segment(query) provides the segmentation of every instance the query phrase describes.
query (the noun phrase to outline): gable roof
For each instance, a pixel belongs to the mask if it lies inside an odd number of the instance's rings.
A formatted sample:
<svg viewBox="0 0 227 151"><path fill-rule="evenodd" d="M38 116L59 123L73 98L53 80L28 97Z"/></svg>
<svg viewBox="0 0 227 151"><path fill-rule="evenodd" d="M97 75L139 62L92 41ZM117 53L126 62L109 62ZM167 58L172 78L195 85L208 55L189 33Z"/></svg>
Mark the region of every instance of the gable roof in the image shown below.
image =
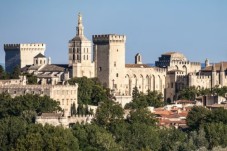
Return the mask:
<svg viewBox="0 0 227 151"><path fill-rule="evenodd" d="M40 53L33 58L47 58L42 54Z"/></svg>

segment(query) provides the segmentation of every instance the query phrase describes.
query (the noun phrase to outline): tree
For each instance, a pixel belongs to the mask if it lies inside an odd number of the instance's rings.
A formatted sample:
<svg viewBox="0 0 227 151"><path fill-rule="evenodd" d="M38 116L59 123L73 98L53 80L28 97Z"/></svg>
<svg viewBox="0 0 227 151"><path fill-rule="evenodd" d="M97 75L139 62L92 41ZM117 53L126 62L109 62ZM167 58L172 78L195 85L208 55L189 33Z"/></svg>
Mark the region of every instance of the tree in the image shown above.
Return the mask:
<svg viewBox="0 0 227 151"><path fill-rule="evenodd" d="M147 101L150 107L151 106L156 107L154 108L160 107L164 105L164 101L163 103L162 98L163 98L161 93L159 93L156 91L148 91L148 93L146 97L147 99Z"/></svg>
<svg viewBox="0 0 227 151"><path fill-rule="evenodd" d="M97 108L96 115L94 121L97 125L106 127L106 128L108 127L110 123L116 123L122 120L123 120L123 115L124 113L122 107L117 103L111 100L106 100L101 103L101 105Z"/></svg>
<svg viewBox="0 0 227 151"><path fill-rule="evenodd" d="M25 137L21 137L17 140L15 149L18 150L79 150L79 146L77 138L73 136L73 135L70 129L65 129L62 127L56 127L48 125L43 126L39 124L32 124L27 126L27 133L23 136Z"/></svg>
<svg viewBox="0 0 227 151"><path fill-rule="evenodd" d="M162 94L157 92L158 91L148 91L148 93L147 94L139 93L137 87L135 87L136 88L132 91L134 91L133 95L134 94L132 102L128 103L125 105L125 109L132 109L145 108L149 106L158 107L160 107L164 105L164 102L162 100Z"/></svg>
<svg viewBox="0 0 227 151"><path fill-rule="evenodd" d="M37 80L38 82L37 77L38 76L36 76L33 74L24 74L27 78L27 83L30 84L37 84Z"/></svg>
<svg viewBox="0 0 227 151"><path fill-rule="evenodd" d="M71 116L74 115L76 115L77 111L76 113L76 107L74 102L71 106Z"/></svg>
<svg viewBox="0 0 227 151"><path fill-rule="evenodd" d="M21 70L19 66L18 65L12 70L14 71L10 74L10 78L13 79L19 79L19 77L21 74Z"/></svg>
<svg viewBox="0 0 227 151"><path fill-rule="evenodd" d="M127 118L127 122L132 123L130 124L135 123L141 123L139 124L143 123L147 125L154 126L155 126L155 125L157 121L154 115L155 114L153 114L146 108L138 108L140 109L132 110L131 109L130 114Z"/></svg>
<svg viewBox="0 0 227 151"><path fill-rule="evenodd" d="M9 79L9 75L8 74L4 69L2 65L0 65L0 79Z"/></svg>
<svg viewBox="0 0 227 151"><path fill-rule="evenodd" d="M186 140L186 136L185 133L177 129L173 128L168 128L170 129L160 129L159 132L160 132L159 136L161 139L161 146L160 150L163 151L171 151L169 150L174 151L179 150L179 149L183 144Z"/></svg>
<svg viewBox="0 0 227 151"><path fill-rule="evenodd" d="M187 125L193 130L195 129L199 129L200 125L201 125L205 123L206 123L207 117L211 112L207 109L203 107L194 106L188 114L186 121L187 121Z"/></svg>
<svg viewBox="0 0 227 151"><path fill-rule="evenodd" d="M0 118L2 118L10 116L19 116L34 122L34 119L37 114L40 114L44 112L52 112L61 111L61 109L59 105L59 102L55 101L47 96L43 96L43 97L36 95L27 94L22 96L18 96L14 98L11 98L7 93L6 95L5 93L0 95Z"/></svg>
<svg viewBox="0 0 227 151"><path fill-rule="evenodd" d="M179 99L184 99L191 100L195 100L195 99L199 92L197 88L193 86L194 87L189 87L184 89L179 92L178 100Z"/></svg>
<svg viewBox="0 0 227 151"><path fill-rule="evenodd" d="M19 137L24 136L26 133L26 128L27 124L26 121L23 120L17 117L6 117L8 118L1 119L0 122L0 146L1 146L0 150L12 150L16 147L16 143Z"/></svg>
<svg viewBox="0 0 227 151"><path fill-rule="evenodd" d="M136 99L140 97L140 93L137 87L135 86L133 89L132 95L133 99Z"/></svg>
<svg viewBox="0 0 227 151"><path fill-rule="evenodd" d="M73 84L78 83L79 87L78 88L78 103L81 104L98 105L98 103L102 101L107 99L110 95L108 94L109 92L109 90L105 88L100 84L96 78L92 79L89 79L85 77L81 77L83 78L73 78L68 81L70 83L68 84L75 85Z"/></svg>

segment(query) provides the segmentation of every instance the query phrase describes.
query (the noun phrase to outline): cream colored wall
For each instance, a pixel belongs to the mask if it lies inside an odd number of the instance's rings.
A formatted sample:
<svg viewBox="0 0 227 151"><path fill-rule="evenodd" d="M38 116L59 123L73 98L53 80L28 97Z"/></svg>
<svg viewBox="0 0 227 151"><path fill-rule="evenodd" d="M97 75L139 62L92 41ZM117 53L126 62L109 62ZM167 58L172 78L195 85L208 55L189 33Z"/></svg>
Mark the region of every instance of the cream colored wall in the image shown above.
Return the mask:
<svg viewBox="0 0 227 151"><path fill-rule="evenodd" d="M81 77L86 76L87 78L91 78L95 77L95 64L93 63L89 63L85 64L84 62L84 64L78 63L73 63L72 70L73 73L72 74L73 77Z"/></svg>
<svg viewBox="0 0 227 151"><path fill-rule="evenodd" d="M33 63L33 61L34 57L40 53L44 55L45 49L46 49L46 45L42 43L35 43L33 44L20 44L20 52L21 64L21 68L26 66L27 65L32 65Z"/></svg>
<svg viewBox="0 0 227 151"><path fill-rule="evenodd" d="M119 82L122 83L120 84L124 83L125 95L131 95L134 87L137 86L138 90L144 93L147 93L148 90L155 91L153 90L160 92L164 95L165 83L166 70L165 69L157 68L126 68L126 73L125 78L121 79L123 80Z"/></svg>
<svg viewBox="0 0 227 151"><path fill-rule="evenodd" d="M51 87L51 90L50 97L55 100L60 102L60 105L63 110L64 108L65 116L70 116L71 112L71 106L74 102L76 106L77 109L78 98L77 100L78 92L78 86L77 84L75 85L55 85Z"/></svg>
<svg viewBox="0 0 227 151"><path fill-rule="evenodd" d="M192 75L189 75L189 87L193 86L203 88L211 88L211 76L207 76L201 75L203 76L198 76L194 74L190 74Z"/></svg>
<svg viewBox="0 0 227 151"><path fill-rule="evenodd" d="M187 74L192 72L194 72L192 73L197 72L201 70L201 63L197 62L181 61L172 61L171 63L170 61L170 66L168 67L168 71L174 70L178 70L176 69L183 71L185 71Z"/></svg>
<svg viewBox="0 0 227 151"><path fill-rule="evenodd" d="M119 84L125 76L124 71L125 73L125 46L126 36L120 35L95 35L94 37L93 35L94 49L94 59L96 63L96 70L97 76L102 83L109 88L113 89L115 86L115 89L120 90L122 89L122 85L119 85Z"/></svg>
<svg viewBox="0 0 227 151"><path fill-rule="evenodd" d="M13 98L14 97L27 94L37 94L41 96L47 95L48 96L54 100L60 102L60 106L63 110L64 109L65 116L70 116L70 110L72 103L76 103L75 104L77 108L78 98L77 100L78 92L78 86L77 84L75 85L32 85L0 85L0 93L6 92L10 94Z"/></svg>

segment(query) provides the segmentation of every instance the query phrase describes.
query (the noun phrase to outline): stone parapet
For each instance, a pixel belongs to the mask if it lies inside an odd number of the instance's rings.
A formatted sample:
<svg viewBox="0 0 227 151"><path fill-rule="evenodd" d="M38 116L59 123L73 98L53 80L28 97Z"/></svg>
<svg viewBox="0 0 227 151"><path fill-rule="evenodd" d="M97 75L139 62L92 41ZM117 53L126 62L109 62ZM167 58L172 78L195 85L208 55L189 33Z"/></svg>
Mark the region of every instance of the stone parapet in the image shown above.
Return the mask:
<svg viewBox="0 0 227 151"><path fill-rule="evenodd" d="M126 36L124 35L110 34L106 34L108 35L93 35L92 37L94 45L95 44L108 44L112 42L120 42L125 43L126 41Z"/></svg>

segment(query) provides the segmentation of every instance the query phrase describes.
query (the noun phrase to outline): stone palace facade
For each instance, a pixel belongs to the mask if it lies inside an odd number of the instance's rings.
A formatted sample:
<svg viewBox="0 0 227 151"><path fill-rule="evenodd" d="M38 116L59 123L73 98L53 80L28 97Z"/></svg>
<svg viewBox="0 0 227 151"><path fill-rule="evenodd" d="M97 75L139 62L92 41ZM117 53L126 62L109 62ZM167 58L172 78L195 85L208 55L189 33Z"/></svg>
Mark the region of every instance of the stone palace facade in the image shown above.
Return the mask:
<svg viewBox="0 0 227 151"><path fill-rule="evenodd" d="M69 41L68 48L69 64L51 64L50 59L48 59L44 56L45 44L11 44L3 45L6 53L6 69L8 70L15 63L21 65L25 72L34 73L38 78L41 84L52 85L56 85L69 79L75 77L81 77L85 76L89 78L97 77L103 85L111 89L114 95L122 98L131 96L134 87L136 87L142 92L146 93L148 90L161 92L163 95L165 100L167 99L173 101L177 99L177 92L186 87L193 86L200 88L211 88L215 86L227 86L227 62L222 62L210 65L208 60L206 60L206 67L202 68L200 62L190 62L182 53L176 52L168 52L161 55L155 63L155 66L151 66L142 62L142 57L139 53L135 55L135 62L132 64L126 64L125 62L126 46L126 36L124 35L113 34L95 35L92 36L92 43L84 34L84 28L81 14L79 14L75 37Z"/></svg>

